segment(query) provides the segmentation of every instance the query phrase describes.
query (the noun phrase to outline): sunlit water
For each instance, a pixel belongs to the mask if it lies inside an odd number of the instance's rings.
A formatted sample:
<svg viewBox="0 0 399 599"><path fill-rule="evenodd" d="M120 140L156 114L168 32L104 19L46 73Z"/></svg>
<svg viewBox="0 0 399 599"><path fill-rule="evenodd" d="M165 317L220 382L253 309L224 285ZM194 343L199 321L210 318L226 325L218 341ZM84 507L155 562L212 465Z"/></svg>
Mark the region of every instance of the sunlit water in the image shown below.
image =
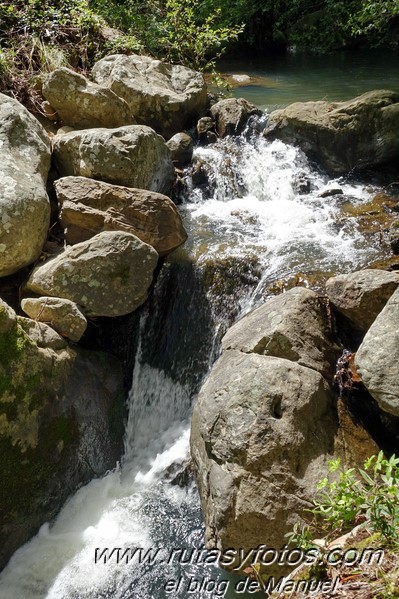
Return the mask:
<svg viewBox="0 0 399 599"><path fill-rule="evenodd" d="M197 598L233 597L235 580L212 565L167 563L172 548L202 547L203 527L197 492L193 483L184 489L171 483L176 467L184 464L189 454L189 419L195 391L191 386L146 362L139 347L136 359L125 443L125 454L119 467L114 471L80 489L67 503L54 523L44 525L38 535L16 553L0 578L0 599L157 599L193 596ZM210 147L197 149L195 161L201 161L206 166L212 190L193 188L189 174L185 179L188 187L181 210L190 238L187 247L189 258L199 266L206 260L236 257L244 261L255 255L261 274L257 285L248 296L241 299L241 310L245 311L260 301L264 287L273 279L300 271L322 270L329 272L353 270L376 258L380 250L378 245L370 245L358 230L355 219L337 220L342 197L321 198L320 193L327 188L339 184L345 195L360 203L368 200L371 193L357 184L331 180L310 166L302 152L280 142L268 143L261 139L250 141L221 141ZM96 549L101 551L106 548L136 548L160 550L153 562L139 564L137 559L117 564L115 557L107 563L95 563ZM213 580L214 587L188 592L192 580ZM309 180L310 193L299 194L294 182L298 176ZM179 588L167 592L166 584L170 580L180 584ZM210 362L217 352L210 340L208 350ZM142 332L149 315L144 313L141 324ZM223 579L228 587L217 587Z"/></svg>

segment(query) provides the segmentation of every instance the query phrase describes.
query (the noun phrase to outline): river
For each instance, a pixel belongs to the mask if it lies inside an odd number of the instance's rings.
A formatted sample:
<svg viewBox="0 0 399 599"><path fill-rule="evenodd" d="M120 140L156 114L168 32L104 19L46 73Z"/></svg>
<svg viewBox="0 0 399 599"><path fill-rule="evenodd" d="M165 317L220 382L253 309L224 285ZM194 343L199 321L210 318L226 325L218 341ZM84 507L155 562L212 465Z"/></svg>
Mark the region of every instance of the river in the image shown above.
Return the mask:
<svg viewBox="0 0 399 599"><path fill-rule="evenodd" d="M124 452L119 467L82 488L67 502L55 522L44 524L36 537L16 552L0 578L0 599L137 599L246 597L233 589L240 579L224 572L197 555L178 551L202 547L203 524L196 487L185 470L189 453L189 428L191 408L202 382L218 352L220 338L227 326L236 318L287 286L298 284L319 288L330 274L351 271L382 259L387 253L387 244L382 240L378 222L365 227L359 215L380 189L344 179L333 181L313 167L300 151L283 143L243 137L196 149L194 163L206 170L206 184L196 185L187 172L186 187L179 207L190 238L184 247L171 255L161 271L153 293L140 319L140 341L135 361ZM231 74L266 77L279 83L275 86L241 87L234 92L267 107L303 98L316 99L334 88L334 98L348 98L376 85L379 69L374 69L369 86L364 79L364 65L359 63L357 85L352 71L342 68L339 57L329 69L330 58L316 58L321 69L309 72L309 60L289 55L284 66L230 67ZM381 85L398 88L397 67L387 65L392 80L381 75ZM126 549L142 548L141 563L136 552L127 564L116 560ZM321 191L338 185L344 194L322 199ZM298 193L297 180L309 181L308 193ZM387 73L386 61L380 63L380 71ZM341 86L331 85L332 74Z"/></svg>

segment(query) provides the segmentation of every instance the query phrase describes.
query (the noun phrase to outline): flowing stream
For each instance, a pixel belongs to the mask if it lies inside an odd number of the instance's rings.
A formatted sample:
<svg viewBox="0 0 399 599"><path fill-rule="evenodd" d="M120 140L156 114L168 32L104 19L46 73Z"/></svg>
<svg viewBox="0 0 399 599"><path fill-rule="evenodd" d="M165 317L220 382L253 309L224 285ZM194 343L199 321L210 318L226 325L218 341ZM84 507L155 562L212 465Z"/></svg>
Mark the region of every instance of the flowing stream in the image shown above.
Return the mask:
<svg viewBox="0 0 399 599"><path fill-rule="evenodd" d="M69 500L53 523L43 525L37 536L16 552L0 578L0 599L157 599L193 596L197 598L236 597L234 586L238 579L188 552L179 555L179 550L202 548L203 526L196 487L185 469L189 454L189 423L192 403L218 351L220 336L231 321L291 283L318 287L332 273L354 270L381 258L385 250L377 231L363 230L354 214L377 193L377 189L344 180L331 181L311 165L300 151L280 142L269 143L261 138L244 136L236 140L228 139L196 151L193 169L186 177L186 187L180 208L189 236L188 243L169 258L160 273L152 295L141 317L140 337L129 398L129 416L125 439L125 452L119 467L82 488ZM325 198L319 194L338 186L343 193ZM134 549L142 549L141 562ZM193 172L202 172L199 182Z"/></svg>

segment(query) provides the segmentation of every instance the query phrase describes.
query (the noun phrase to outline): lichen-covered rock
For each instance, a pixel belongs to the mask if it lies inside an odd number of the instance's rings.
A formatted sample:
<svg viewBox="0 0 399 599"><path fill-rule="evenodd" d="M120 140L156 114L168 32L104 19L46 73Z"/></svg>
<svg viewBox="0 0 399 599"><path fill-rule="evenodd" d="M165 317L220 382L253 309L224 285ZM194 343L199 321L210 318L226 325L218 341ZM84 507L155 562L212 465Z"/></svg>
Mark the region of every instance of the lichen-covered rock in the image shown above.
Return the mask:
<svg viewBox="0 0 399 599"><path fill-rule="evenodd" d="M23 311L34 320L48 324L52 328L63 336L75 342L80 340L87 327L87 321L83 313L75 303L69 300L45 296L38 298L27 298L22 300L21 305Z"/></svg>
<svg viewBox="0 0 399 599"><path fill-rule="evenodd" d="M260 115L263 113L257 107L246 100L242 98L228 98L220 101L213 105L210 110L212 117L216 123L216 129L219 136L224 137L228 135L239 135L244 129L250 116L255 115Z"/></svg>
<svg viewBox="0 0 399 599"><path fill-rule="evenodd" d="M145 301L152 280L153 272L158 260L158 254L153 248L130 233L109 231L97 234L89 240L67 248L62 252L34 269L26 285L28 290L38 294L68 299L76 303L90 316L120 316L133 311Z"/></svg>
<svg viewBox="0 0 399 599"><path fill-rule="evenodd" d="M339 312L351 321L355 328L364 333L368 330L391 296L399 285L399 275L398 273L375 269L367 269L348 274L335 276L329 279L326 284L326 292L331 302Z"/></svg>
<svg viewBox="0 0 399 599"><path fill-rule="evenodd" d="M171 152L172 160L179 166L187 164L191 161L193 154L193 150L194 146L192 138L187 133L181 132L174 135L166 144Z"/></svg>
<svg viewBox="0 0 399 599"><path fill-rule="evenodd" d="M207 94L206 85L202 74L180 65L167 64L147 56L129 55L112 55L104 58L95 64L92 70L93 79L102 86L108 87L127 102L133 115L139 123L149 125L168 139L177 132L189 126L201 115L207 104Z"/></svg>
<svg viewBox="0 0 399 599"><path fill-rule="evenodd" d="M327 459L331 457L337 425L332 396L327 383L318 372L285 359L226 349L213 368L208 379L202 389L194 408L191 432L191 452L199 490L205 523L205 540L208 547L244 549L248 551L262 545L279 548L286 542L285 535L308 507L316 491L317 482L324 476L327 468ZM284 568L275 566L268 569L268 574L284 574Z"/></svg>
<svg viewBox="0 0 399 599"><path fill-rule="evenodd" d="M82 176L100 180L114 184L144 189L169 194L174 178L174 169L170 152L161 136L157 135L149 126L133 125L114 129L107 129L103 128L72 132L61 136L56 136L54 142L54 157L56 166L61 176Z"/></svg>
<svg viewBox="0 0 399 599"><path fill-rule="evenodd" d="M274 356L291 360L319 372L330 379L335 367L338 351L333 341L331 326L328 313L328 308L315 292L301 287L296 287L271 299L264 304L248 314L230 328L223 339L222 344L224 349L237 349L243 352Z"/></svg>
<svg viewBox="0 0 399 599"><path fill-rule="evenodd" d="M10 327L0 333L0 476L2 483L0 487L0 568L4 566L12 553L35 533L43 523L52 519L68 497L80 485L103 473L114 466L121 453L123 397L123 379L119 362L111 356L69 347L66 341L46 325L18 317L0 299L0 316L6 314Z"/></svg>
<svg viewBox="0 0 399 599"><path fill-rule="evenodd" d="M12 274L35 261L39 256L46 239L50 221L50 205L46 191L46 184L50 163L50 143L47 133L37 120L18 101L0 93L0 277Z"/></svg>
<svg viewBox="0 0 399 599"><path fill-rule="evenodd" d="M358 373L367 389L377 402L382 410L398 416L399 412L399 378L398 374L399 352L399 289L396 289L367 332L355 356L355 362Z"/></svg>
<svg viewBox="0 0 399 599"><path fill-rule="evenodd" d="M137 189L118 186L82 177L64 177L55 182L57 198L61 208L60 214L61 222L65 230L65 237L68 243L72 244L87 240L99 232L116 230L125 231L135 235L144 242L154 247L158 254L165 255L180 246L186 240L187 236L175 204L166 196L153 192Z"/></svg>
<svg viewBox="0 0 399 599"><path fill-rule="evenodd" d="M43 95L66 125L79 129L98 127L106 127L113 128L136 123L126 102L109 89L91 82L82 75L67 68L62 67L53 71L45 78L43 86Z"/></svg>
<svg viewBox="0 0 399 599"><path fill-rule="evenodd" d="M346 102L330 102L326 101L295 103L283 109L274 111L270 116L265 134L269 139L279 139L285 142L299 145L308 156L317 161L332 175L340 175L355 169L363 169L399 159L399 138L396 133L399 128L399 94L393 91L377 90L365 94Z"/></svg>

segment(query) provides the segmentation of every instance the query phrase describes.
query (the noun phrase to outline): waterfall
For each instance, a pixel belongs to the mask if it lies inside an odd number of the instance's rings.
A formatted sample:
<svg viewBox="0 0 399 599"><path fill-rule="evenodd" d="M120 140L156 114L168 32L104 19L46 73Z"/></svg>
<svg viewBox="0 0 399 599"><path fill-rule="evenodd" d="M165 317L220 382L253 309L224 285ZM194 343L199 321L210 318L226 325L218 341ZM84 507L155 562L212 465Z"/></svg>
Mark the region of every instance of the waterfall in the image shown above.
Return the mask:
<svg viewBox="0 0 399 599"><path fill-rule="evenodd" d="M217 355L220 336L233 319L244 313L271 294L273 287L301 273L303 284L308 284L314 272L320 280L338 271L343 272L362 267L381 255L381 247L362 234L356 220L342 213L343 203L360 205L372 195L359 184L342 180L333 181L313 167L299 150L282 143L244 137L227 139L196 150L193 165L185 174L185 187L180 208L189 236L187 246L172 255L164 265L141 317L140 336L129 399L129 415L125 438L125 452L120 465L113 471L81 488L69 500L53 523L43 525L36 537L16 552L0 578L0 599L162 599L166 597L186 597L187 584L196 577L220 581L228 576L212 564L178 563L169 559L172 549L202 547L203 527L196 488L192 481L183 488L173 483L178 471L185 469L189 454L189 422L192 403L210 366ZM193 596L198 599L225 596L221 587L197 589ZM164 588L168 580L182 580L182 586L170 594ZM327 198L321 196L322 192L338 186L343 192ZM140 564L134 551L139 549L147 556Z"/></svg>

